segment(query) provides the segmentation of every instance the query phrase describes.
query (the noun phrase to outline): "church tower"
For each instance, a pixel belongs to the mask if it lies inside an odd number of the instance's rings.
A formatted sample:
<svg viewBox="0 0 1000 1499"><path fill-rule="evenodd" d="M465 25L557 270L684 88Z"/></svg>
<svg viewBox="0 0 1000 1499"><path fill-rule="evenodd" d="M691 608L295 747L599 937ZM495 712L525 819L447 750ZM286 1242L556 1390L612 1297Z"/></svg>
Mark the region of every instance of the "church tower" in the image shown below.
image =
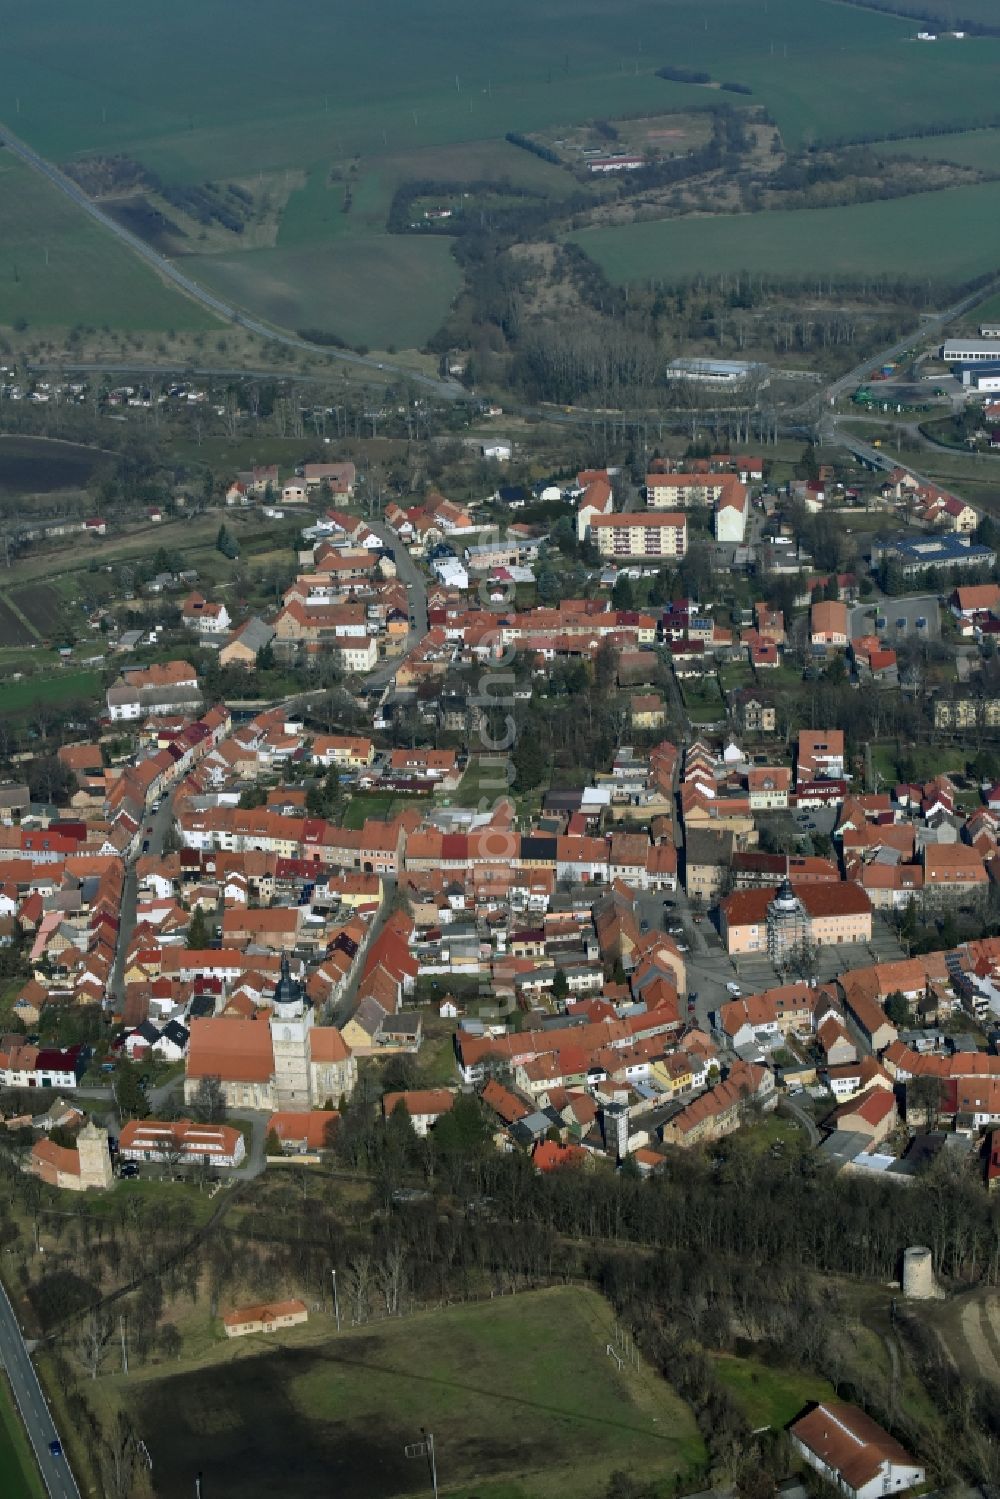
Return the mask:
<svg viewBox="0 0 1000 1499"><path fill-rule="evenodd" d="M768 906L766 914L767 944L768 957L774 966L780 969L788 953L809 943L811 935L811 924L802 902L795 894L789 881L786 877Z"/></svg>
<svg viewBox="0 0 1000 1499"><path fill-rule="evenodd" d="M80 1165L81 1188L109 1189L114 1183L107 1130L99 1127L91 1120L79 1131L76 1142Z"/></svg>
<svg viewBox="0 0 1000 1499"><path fill-rule="evenodd" d="M288 958L286 954L282 957L280 978L274 992L270 1022L274 1060L274 1110L302 1111L311 1108L309 1055L309 1033L314 1021L313 1010L301 984L291 976Z"/></svg>

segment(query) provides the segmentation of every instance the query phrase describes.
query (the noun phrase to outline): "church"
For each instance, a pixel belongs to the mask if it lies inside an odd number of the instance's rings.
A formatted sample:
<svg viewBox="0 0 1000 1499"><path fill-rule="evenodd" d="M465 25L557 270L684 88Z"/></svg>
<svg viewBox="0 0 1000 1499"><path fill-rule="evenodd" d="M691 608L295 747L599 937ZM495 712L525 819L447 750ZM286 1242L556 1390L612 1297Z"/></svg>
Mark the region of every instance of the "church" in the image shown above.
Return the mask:
<svg viewBox="0 0 1000 1499"><path fill-rule="evenodd" d="M357 1064L337 1027L316 1025L313 1007L301 983L293 978L285 955L269 1013L246 1018L224 1016L192 1019L184 1091L185 1104L193 1103L203 1078L219 1078L229 1108L302 1112L350 1097L357 1082Z"/></svg>

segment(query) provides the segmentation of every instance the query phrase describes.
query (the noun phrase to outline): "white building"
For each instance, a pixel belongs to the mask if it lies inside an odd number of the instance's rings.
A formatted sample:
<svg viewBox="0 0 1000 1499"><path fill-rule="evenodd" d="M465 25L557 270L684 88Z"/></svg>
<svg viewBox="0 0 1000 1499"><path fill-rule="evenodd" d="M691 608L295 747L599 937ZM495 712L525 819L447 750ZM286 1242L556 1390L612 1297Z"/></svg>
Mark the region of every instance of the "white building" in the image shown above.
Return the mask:
<svg viewBox="0 0 1000 1499"><path fill-rule="evenodd" d="M741 484L730 488L716 504L714 519L716 540L721 543L727 542L741 544L745 541L748 506L748 497L746 489Z"/></svg>
<svg viewBox="0 0 1000 1499"><path fill-rule="evenodd" d="M122 1161L181 1164L233 1168L242 1164L246 1154L245 1140L239 1130L230 1126L215 1124L196 1124L188 1120L172 1121L143 1120L129 1122L123 1126L119 1138L119 1154Z"/></svg>
<svg viewBox="0 0 1000 1499"><path fill-rule="evenodd" d="M948 341L943 345L941 357L946 363L968 363L984 361L995 362L998 358L998 346L995 338L979 339L965 339Z"/></svg>
<svg viewBox="0 0 1000 1499"><path fill-rule="evenodd" d="M893 1437L857 1407L841 1402L823 1402L798 1420L789 1428L792 1444L810 1465L840 1491L857 1499L877 1499L911 1489L925 1482L925 1470Z"/></svg>
<svg viewBox="0 0 1000 1499"><path fill-rule="evenodd" d="M443 556L434 560L432 564L432 569L442 586L456 588L462 591L467 591L469 587L469 575L467 569L456 557Z"/></svg>
<svg viewBox="0 0 1000 1499"><path fill-rule="evenodd" d="M335 652L344 671L365 673L374 669L378 662L378 645L376 637L372 636L361 639L354 639L347 637L338 642Z"/></svg>

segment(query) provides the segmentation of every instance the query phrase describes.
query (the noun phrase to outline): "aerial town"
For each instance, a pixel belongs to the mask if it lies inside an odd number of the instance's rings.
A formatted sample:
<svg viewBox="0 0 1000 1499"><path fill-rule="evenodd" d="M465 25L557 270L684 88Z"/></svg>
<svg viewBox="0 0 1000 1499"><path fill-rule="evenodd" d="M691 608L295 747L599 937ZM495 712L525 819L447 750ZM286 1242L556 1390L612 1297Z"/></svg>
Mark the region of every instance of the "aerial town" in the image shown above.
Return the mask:
<svg viewBox="0 0 1000 1499"><path fill-rule="evenodd" d="M773 0L567 7L289 6L144 13L54 1L5 15L0 122L0 802L0 1499L313 1499L881 1499L890 1494L996 1499L1000 1486L1000 287L989 226L997 223L996 17L990 2Z"/></svg>
<svg viewBox="0 0 1000 1499"><path fill-rule="evenodd" d="M293 518L295 567L278 597L252 604L191 571L152 568L87 622L107 661L88 735L65 730L42 754L10 748L0 798L0 937L6 957L0 1084L18 1174L85 1203L129 1189L226 1193L399 1150L442 1161L470 1129L504 1171L518 1161L538 1181L676 1179L679 1158L797 1160L828 1182L868 1182L888 1213L932 1171L956 1172L985 1207L1000 1178L1000 756L988 732L1000 727L1000 598L994 528L979 509L891 461L820 463L811 448L783 483L766 453L656 454L639 480L612 466L511 483L516 445L502 441L475 456L497 475L480 501L448 499L436 486L371 507L353 460L232 472L216 499L221 515ZM919 1486L927 1467L857 1403L829 1395L788 1424L789 1451L848 1494ZM254 1280L217 1312L223 1340L313 1334L317 1299L300 1274ZM917 1306L940 1299L941 1246L908 1246L898 1294ZM357 1267L342 1278L355 1323L371 1316ZM291 685L283 697L260 689L276 671ZM115 528L88 522L98 550Z"/></svg>

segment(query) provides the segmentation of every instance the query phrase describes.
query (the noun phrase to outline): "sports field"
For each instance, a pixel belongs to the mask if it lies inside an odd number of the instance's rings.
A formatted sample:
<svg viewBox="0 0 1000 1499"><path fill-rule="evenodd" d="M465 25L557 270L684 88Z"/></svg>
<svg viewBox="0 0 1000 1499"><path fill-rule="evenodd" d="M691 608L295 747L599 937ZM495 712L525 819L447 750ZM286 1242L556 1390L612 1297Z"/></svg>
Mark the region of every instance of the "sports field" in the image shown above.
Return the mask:
<svg viewBox="0 0 1000 1499"><path fill-rule="evenodd" d="M159 1499L186 1496L193 1453L214 1499L234 1499L247 1493L335 1493L342 1499L382 1499L430 1490L426 1463L403 1454L424 1427L434 1433L441 1490L451 1495L535 1499L575 1499L601 1490L614 1470L627 1468L659 1484L664 1495L697 1487L705 1454L691 1411L648 1369L621 1371L606 1353L611 1316L602 1298L584 1289L558 1288L361 1327L316 1340L314 1325L278 1345L260 1339L259 1352L219 1350L226 1363L205 1364L176 1375L114 1381L151 1451Z"/></svg>
<svg viewBox="0 0 1000 1499"><path fill-rule="evenodd" d="M987 183L936 193L845 207L710 217L694 217L589 229L571 236L616 284L650 279L668 282L732 271L769 272L776 276L803 277L827 274L870 279L880 273L960 281L1000 267L1000 250L995 231L1000 224L1000 183ZM948 234L929 234L929 223L948 224Z"/></svg>
<svg viewBox="0 0 1000 1499"><path fill-rule="evenodd" d="M108 324L124 330L195 330L219 327L218 323L186 296L168 287L155 273L43 179L7 153L0 153L0 223L2 227L2 252L0 256L0 324L12 325L22 318L32 327L97 326Z"/></svg>

